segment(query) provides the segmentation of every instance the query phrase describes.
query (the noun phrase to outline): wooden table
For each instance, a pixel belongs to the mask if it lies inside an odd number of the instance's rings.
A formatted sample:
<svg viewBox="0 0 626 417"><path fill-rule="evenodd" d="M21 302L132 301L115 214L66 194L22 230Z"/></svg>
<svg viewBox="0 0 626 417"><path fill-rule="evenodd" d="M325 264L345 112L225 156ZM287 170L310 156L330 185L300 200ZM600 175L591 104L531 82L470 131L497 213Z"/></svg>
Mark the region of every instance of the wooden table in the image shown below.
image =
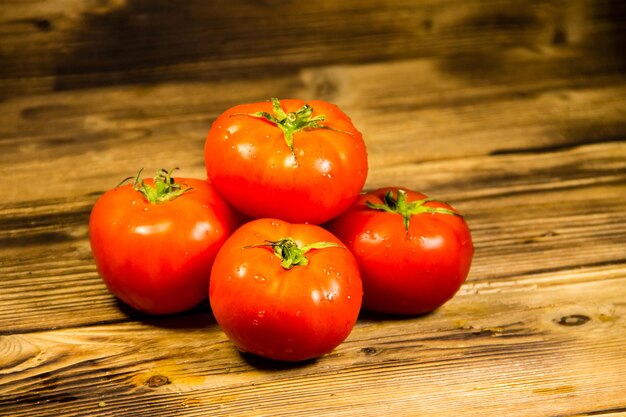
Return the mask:
<svg viewBox="0 0 626 417"><path fill-rule="evenodd" d="M4 0L0 2L0 400L1 416L546 416L626 416L626 6L618 0L530 1L497 0L289 2L280 0L191 2L132 0ZM477 253L468 280L453 300L429 315L404 319L363 314L349 338L331 354L309 364L282 365L239 355L217 326L206 304L186 314L158 318L138 314L114 300L97 275L88 242L88 216L97 197L143 166L149 172L178 165L182 176L204 177L202 146L211 121L234 104L264 100L272 96L326 99L340 105L364 134L369 150L370 170L366 188L400 184L449 202L463 212L472 229Z"/></svg>

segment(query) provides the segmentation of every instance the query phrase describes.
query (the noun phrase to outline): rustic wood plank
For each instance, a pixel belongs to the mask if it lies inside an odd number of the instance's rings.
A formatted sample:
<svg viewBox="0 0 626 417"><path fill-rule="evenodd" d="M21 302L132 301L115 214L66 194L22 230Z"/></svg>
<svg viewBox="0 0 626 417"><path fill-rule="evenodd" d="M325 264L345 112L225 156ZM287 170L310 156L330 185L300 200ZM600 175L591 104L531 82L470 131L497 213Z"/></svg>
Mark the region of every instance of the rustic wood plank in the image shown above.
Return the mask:
<svg viewBox="0 0 626 417"><path fill-rule="evenodd" d="M5 412L15 416L44 416L61 406L66 414L133 415L147 412L160 415L242 415L362 415L372 416L393 413L410 416L426 415L500 415L505 410L515 416L546 416L584 414L590 410L624 410L623 381L626 376L625 302L616 295L626 283L623 271L604 271L606 281L588 280L582 277L603 272L591 269L570 272L573 281L544 285L552 279L562 280L560 272L544 275L544 280L531 287L506 286L495 292L463 293L437 312L419 318L400 320L375 316L362 318L350 338L331 355L299 366L283 366L237 354L208 314L170 319L5 336L0 339L2 370L0 404ZM588 296L581 301L581 292Z"/></svg>
<svg viewBox="0 0 626 417"><path fill-rule="evenodd" d="M625 21L626 11L621 3L609 0L539 1L520 3L512 0L466 1L365 1L319 2L313 7L304 7L296 3L271 1L251 2L241 0L215 2L189 1L182 4L141 0L119 0L88 2L73 0L49 2L42 0L11 2L0 12L0 59L4 64L0 70L0 90L6 95L129 83L145 84L193 79L208 80L295 74L302 67L332 64L349 64L501 50L513 47L536 49L582 46L597 60L625 65L621 46L626 36L624 27L613 22Z"/></svg>
<svg viewBox="0 0 626 417"><path fill-rule="evenodd" d="M615 0L483 1L356 0L317 2L313 8L282 1L177 2L138 0L0 0L0 177L5 180L0 188L0 414L11 416L356 416L626 416L626 199L626 53L626 6ZM133 312L108 294L93 265L87 237L87 219L97 196L143 166L147 171L179 165L181 175L203 177L202 143L212 120L230 105L274 97L324 98L341 106L364 133L370 156L369 189L386 185L404 185L450 202L464 213L472 229L477 252L469 278L454 299L430 315L401 319L363 313L351 337L329 356L299 365L278 364L238 353L217 326L206 303L187 313L166 317L151 317Z"/></svg>
<svg viewBox="0 0 626 417"><path fill-rule="evenodd" d="M180 166L182 175L204 177L202 145L211 123L219 113L236 103L263 100L270 96L314 97L320 85L331 83L327 98L341 106L365 135L372 169L368 185L375 183L376 170L391 165L481 155L561 149L591 143L622 141L626 136L626 126L623 115L626 110L626 77L621 73L585 70L582 61L523 52L507 54L506 76L489 83L476 83L474 79L455 78L447 74L441 59L423 59L380 64L312 69L303 72L300 78L242 81L227 83L183 83L154 86L114 87L7 99L0 104L0 175L27 185L28 191L0 188L0 199L15 201L53 198L64 194L81 195L102 191L143 166L149 171L165 166ZM47 186L35 186L29 172L46 172ZM571 73L551 75L561 66L575 69ZM523 78L508 69L522 67Z"/></svg>
<svg viewBox="0 0 626 417"><path fill-rule="evenodd" d="M621 197L626 189L626 144L618 142L583 146L566 150L541 154L509 154L393 166L374 171L374 186L401 184L451 202L465 214L470 224L476 246L476 255L467 286L469 292L474 288L520 285L519 277L546 273L612 265L616 268L626 263L626 202ZM106 291L95 271L87 239L88 216L96 194L70 200L55 200L46 202L9 204L1 207L0 250L0 328L4 334L60 327L84 326L91 323L129 321L129 312L121 308ZM91 310L89 315L75 314L86 309Z"/></svg>

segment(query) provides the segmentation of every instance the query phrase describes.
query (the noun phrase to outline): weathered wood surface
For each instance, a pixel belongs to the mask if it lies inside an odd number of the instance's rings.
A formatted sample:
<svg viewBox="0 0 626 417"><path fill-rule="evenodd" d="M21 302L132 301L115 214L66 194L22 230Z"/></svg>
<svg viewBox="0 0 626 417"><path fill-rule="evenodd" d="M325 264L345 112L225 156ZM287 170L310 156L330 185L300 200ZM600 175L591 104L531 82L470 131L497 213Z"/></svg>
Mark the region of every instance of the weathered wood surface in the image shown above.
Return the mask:
<svg viewBox="0 0 626 417"><path fill-rule="evenodd" d="M605 0L545 1L354 1L302 3L277 1L184 2L0 0L0 267L0 415L5 416L515 416L626 416L626 11L624 2ZM154 318L132 312L107 293L94 268L87 237L89 212L98 195L138 169L179 166L183 175L203 177L202 143L212 120L230 105L273 97L325 98L341 106L365 134L371 166L367 188L395 184L414 188L452 203L465 214L475 237L476 255L468 281L453 300L428 316L401 319L363 314L349 339L330 355L298 366L281 365L238 354L217 326L207 305L174 317Z"/></svg>

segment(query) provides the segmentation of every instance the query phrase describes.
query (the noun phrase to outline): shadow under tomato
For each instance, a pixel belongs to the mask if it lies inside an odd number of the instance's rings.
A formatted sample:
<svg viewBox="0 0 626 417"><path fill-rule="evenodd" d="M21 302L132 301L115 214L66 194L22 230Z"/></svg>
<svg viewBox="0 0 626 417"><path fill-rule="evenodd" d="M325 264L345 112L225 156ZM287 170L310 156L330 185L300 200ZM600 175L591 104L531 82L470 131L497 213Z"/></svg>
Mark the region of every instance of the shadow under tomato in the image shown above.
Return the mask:
<svg viewBox="0 0 626 417"><path fill-rule="evenodd" d="M384 321L405 321L427 317L435 312L434 311L418 314L398 314L380 313L364 310L359 313L358 322L371 322L375 321L379 322Z"/></svg>
<svg viewBox="0 0 626 417"><path fill-rule="evenodd" d="M318 359L317 358L294 362L288 361L282 361L265 358L246 352L238 351L241 358L248 364L258 370L276 371L294 369L301 369L312 365L316 363Z"/></svg>
<svg viewBox="0 0 626 417"><path fill-rule="evenodd" d="M208 301L204 301L199 305L189 310L178 313L159 315L146 313L135 309L131 307L122 301L116 298L116 303L119 310L130 320L139 322L163 329L205 329L217 327L217 323L211 311Z"/></svg>
<svg viewBox="0 0 626 417"><path fill-rule="evenodd" d="M274 360L261 357L260 356L238 350L240 357L251 366L259 370L277 371L284 370L305 368L316 364L320 358L315 358L307 360L294 362ZM424 318L434 313L432 312L411 315L389 314L377 313L363 310L359 313L358 322L406 321Z"/></svg>

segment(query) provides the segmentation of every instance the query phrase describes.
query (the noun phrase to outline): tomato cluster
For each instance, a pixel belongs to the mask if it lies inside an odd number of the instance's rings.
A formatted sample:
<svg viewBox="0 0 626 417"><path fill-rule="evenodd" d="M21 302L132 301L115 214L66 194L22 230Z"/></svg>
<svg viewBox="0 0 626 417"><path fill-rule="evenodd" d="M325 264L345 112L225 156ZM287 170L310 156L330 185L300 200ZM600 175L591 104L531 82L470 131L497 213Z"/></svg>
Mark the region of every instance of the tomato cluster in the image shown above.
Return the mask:
<svg viewBox="0 0 626 417"><path fill-rule="evenodd" d="M190 309L207 298L219 326L240 350L275 360L298 361L319 357L333 350L349 336L362 309L389 314L420 314L434 310L453 297L467 277L474 252L468 225L453 207L406 188L390 187L363 193L368 169L366 147L361 133L338 107L323 101L282 100L274 99L267 102L239 105L227 110L214 121L205 140L204 155L208 180L172 177L173 171L160 170L154 179L144 181L138 174L133 184L121 185L105 193L95 204L90 219L90 241L99 274L112 293L134 308L151 314L168 314Z"/></svg>

